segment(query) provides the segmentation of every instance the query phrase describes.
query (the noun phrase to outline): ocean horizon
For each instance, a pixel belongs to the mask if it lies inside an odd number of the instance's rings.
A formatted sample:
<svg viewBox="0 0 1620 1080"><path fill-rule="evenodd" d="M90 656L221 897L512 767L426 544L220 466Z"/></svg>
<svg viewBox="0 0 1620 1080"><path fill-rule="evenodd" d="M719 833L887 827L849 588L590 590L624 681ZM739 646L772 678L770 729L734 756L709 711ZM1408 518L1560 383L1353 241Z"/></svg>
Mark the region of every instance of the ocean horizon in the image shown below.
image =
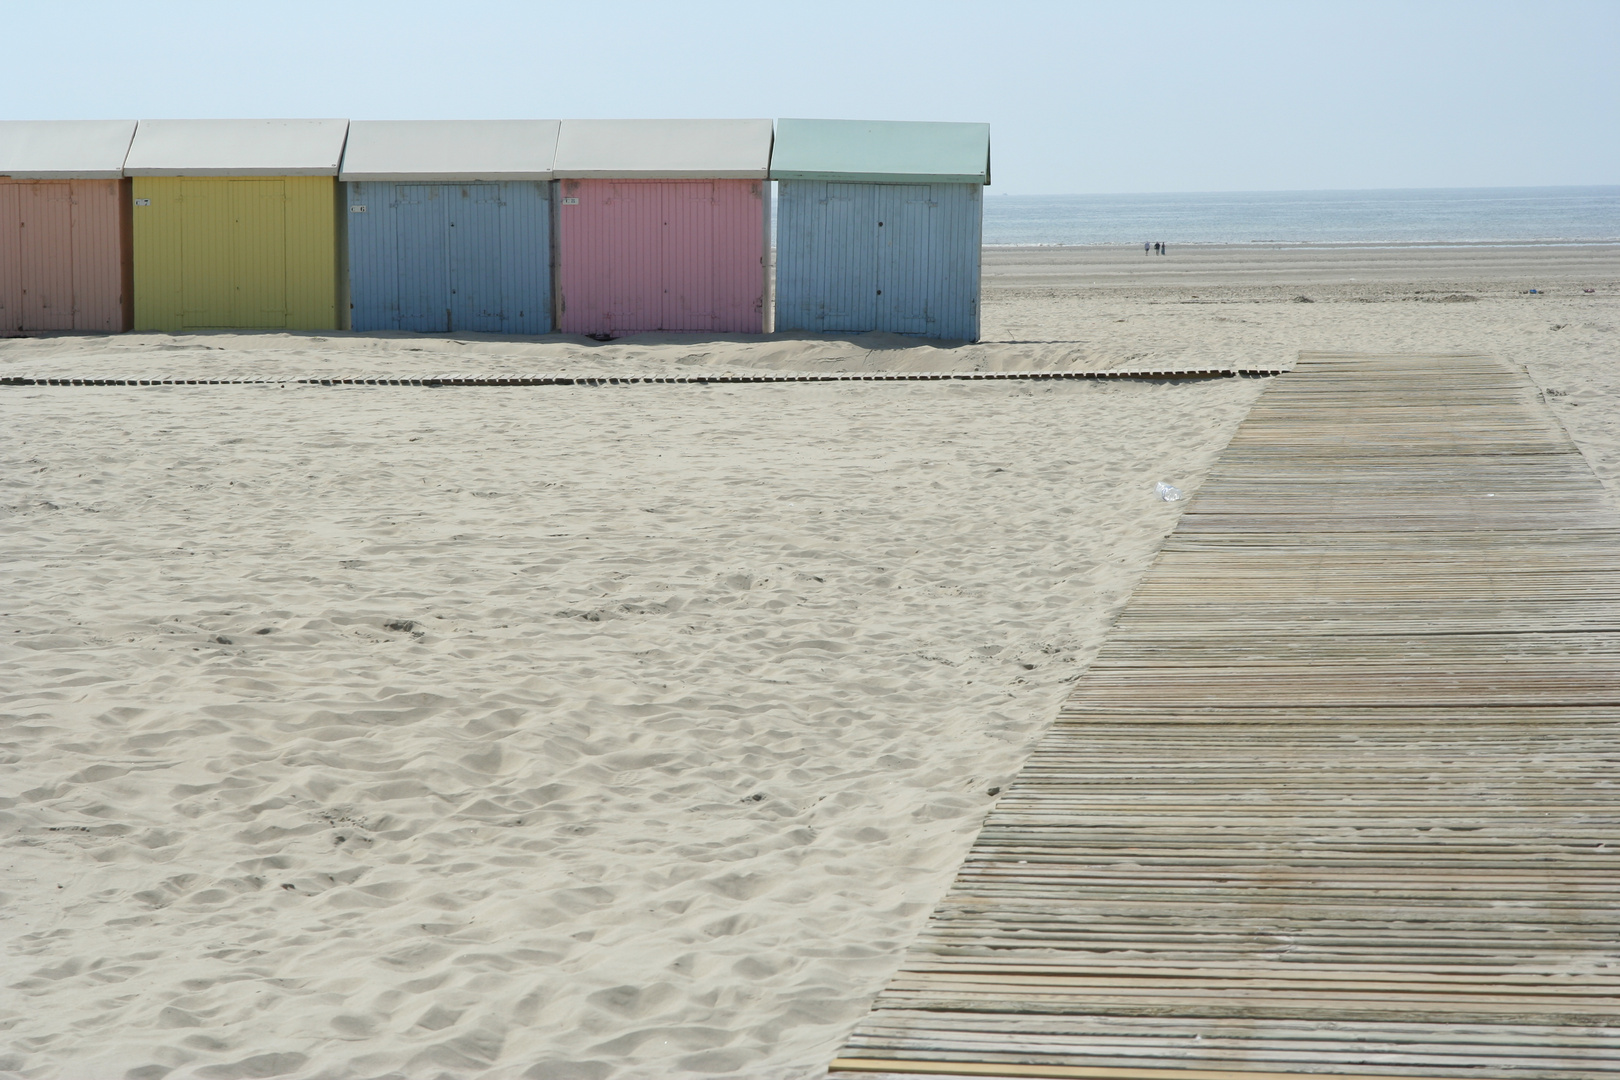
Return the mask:
<svg viewBox="0 0 1620 1080"><path fill-rule="evenodd" d="M983 243L987 246L1051 246L1162 243L1171 244L1484 244L1620 242L1620 185L1609 186L1065 195L1003 195L985 190Z"/></svg>

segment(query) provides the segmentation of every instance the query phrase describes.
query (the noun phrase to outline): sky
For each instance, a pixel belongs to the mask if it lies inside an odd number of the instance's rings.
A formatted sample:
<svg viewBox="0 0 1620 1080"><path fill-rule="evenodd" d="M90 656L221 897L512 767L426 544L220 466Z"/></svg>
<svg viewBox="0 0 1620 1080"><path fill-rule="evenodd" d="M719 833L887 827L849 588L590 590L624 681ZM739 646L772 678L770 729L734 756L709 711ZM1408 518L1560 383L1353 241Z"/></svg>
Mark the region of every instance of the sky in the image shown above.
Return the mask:
<svg viewBox="0 0 1620 1080"><path fill-rule="evenodd" d="M926 3L619 0L424 2L413 0L279 0L275 3L0 0L8 49L0 119L329 116L362 119L545 117L822 117L985 121L993 124L993 193L1036 194L1585 185L1620 185L1620 0L1288 0L930 1Z"/></svg>

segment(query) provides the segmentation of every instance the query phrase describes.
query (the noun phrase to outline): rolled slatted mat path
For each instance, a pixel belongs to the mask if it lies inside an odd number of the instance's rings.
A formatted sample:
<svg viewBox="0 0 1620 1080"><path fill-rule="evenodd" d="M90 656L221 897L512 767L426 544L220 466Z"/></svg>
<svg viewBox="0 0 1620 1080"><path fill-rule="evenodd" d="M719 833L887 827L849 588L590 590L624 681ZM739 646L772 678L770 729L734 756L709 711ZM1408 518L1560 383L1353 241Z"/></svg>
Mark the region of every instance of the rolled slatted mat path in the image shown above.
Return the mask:
<svg viewBox="0 0 1620 1080"><path fill-rule="evenodd" d="M1620 518L1588 466L1520 371L1488 357L1308 355L1266 392L1225 451L1026 767L993 810L957 877L894 978L833 1063L833 1076L974 1076L1162 1080L1403 1077L1550 1080L1620 1079Z"/></svg>
<svg viewBox="0 0 1620 1080"><path fill-rule="evenodd" d="M323 377L216 379L154 378L125 377L111 378L49 376L0 376L0 387L99 387L224 385L239 386L315 385L324 386L472 387L516 387L753 384L813 384L863 382L1011 381L1142 380L1196 380L1236 377L1269 377L1283 373L1277 368L1128 369L961 372L846 372L803 374L764 372L739 374L635 375L473 375L461 374L396 378L362 377Z"/></svg>

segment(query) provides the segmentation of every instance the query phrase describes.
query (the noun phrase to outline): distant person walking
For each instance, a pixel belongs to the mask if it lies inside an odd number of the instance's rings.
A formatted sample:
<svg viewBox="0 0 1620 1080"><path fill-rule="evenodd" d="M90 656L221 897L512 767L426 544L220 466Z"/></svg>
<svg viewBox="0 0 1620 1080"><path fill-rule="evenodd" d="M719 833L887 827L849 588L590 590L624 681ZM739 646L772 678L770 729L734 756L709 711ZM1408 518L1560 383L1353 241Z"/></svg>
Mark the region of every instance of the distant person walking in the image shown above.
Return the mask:
<svg viewBox="0 0 1620 1080"><path fill-rule="evenodd" d="M1153 244L1153 250L1155 254L1160 254L1161 245L1158 241Z"/></svg>
<svg viewBox="0 0 1620 1080"><path fill-rule="evenodd" d="M1168 244L1160 244L1160 255L1167 255L1168 249Z"/></svg>
<svg viewBox="0 0 1620 1080"><path fill-rule="evenodd" d="M1151 249L1152 245L1148 242L1144 242L1144 255L1151 255Z"/></svg>

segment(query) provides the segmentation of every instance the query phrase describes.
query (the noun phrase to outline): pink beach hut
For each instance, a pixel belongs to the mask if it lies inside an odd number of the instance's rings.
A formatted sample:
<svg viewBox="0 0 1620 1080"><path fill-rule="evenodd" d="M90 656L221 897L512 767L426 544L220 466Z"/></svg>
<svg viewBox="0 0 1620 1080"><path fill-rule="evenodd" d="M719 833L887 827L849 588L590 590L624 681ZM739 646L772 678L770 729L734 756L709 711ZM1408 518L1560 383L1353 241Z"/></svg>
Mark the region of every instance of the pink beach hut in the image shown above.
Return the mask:
<svg viewBox="0 0 1620 1080"><path fill-rule="evenodd" d="M760 332L764 329L769 201L766 188L774 128L770 120L575 120L561 123L554 172L559 182L556 271L558 328L566 333L617 335L645 331Z"/></svg>
<svg viewBox="0 0 1620 1080"><path fill-rule="evenodd" d="M135 121L0 121L0 333L42 331L120 332L129 329L132 315L130 221L130 184L122 175L136 125Z"/></svg>

